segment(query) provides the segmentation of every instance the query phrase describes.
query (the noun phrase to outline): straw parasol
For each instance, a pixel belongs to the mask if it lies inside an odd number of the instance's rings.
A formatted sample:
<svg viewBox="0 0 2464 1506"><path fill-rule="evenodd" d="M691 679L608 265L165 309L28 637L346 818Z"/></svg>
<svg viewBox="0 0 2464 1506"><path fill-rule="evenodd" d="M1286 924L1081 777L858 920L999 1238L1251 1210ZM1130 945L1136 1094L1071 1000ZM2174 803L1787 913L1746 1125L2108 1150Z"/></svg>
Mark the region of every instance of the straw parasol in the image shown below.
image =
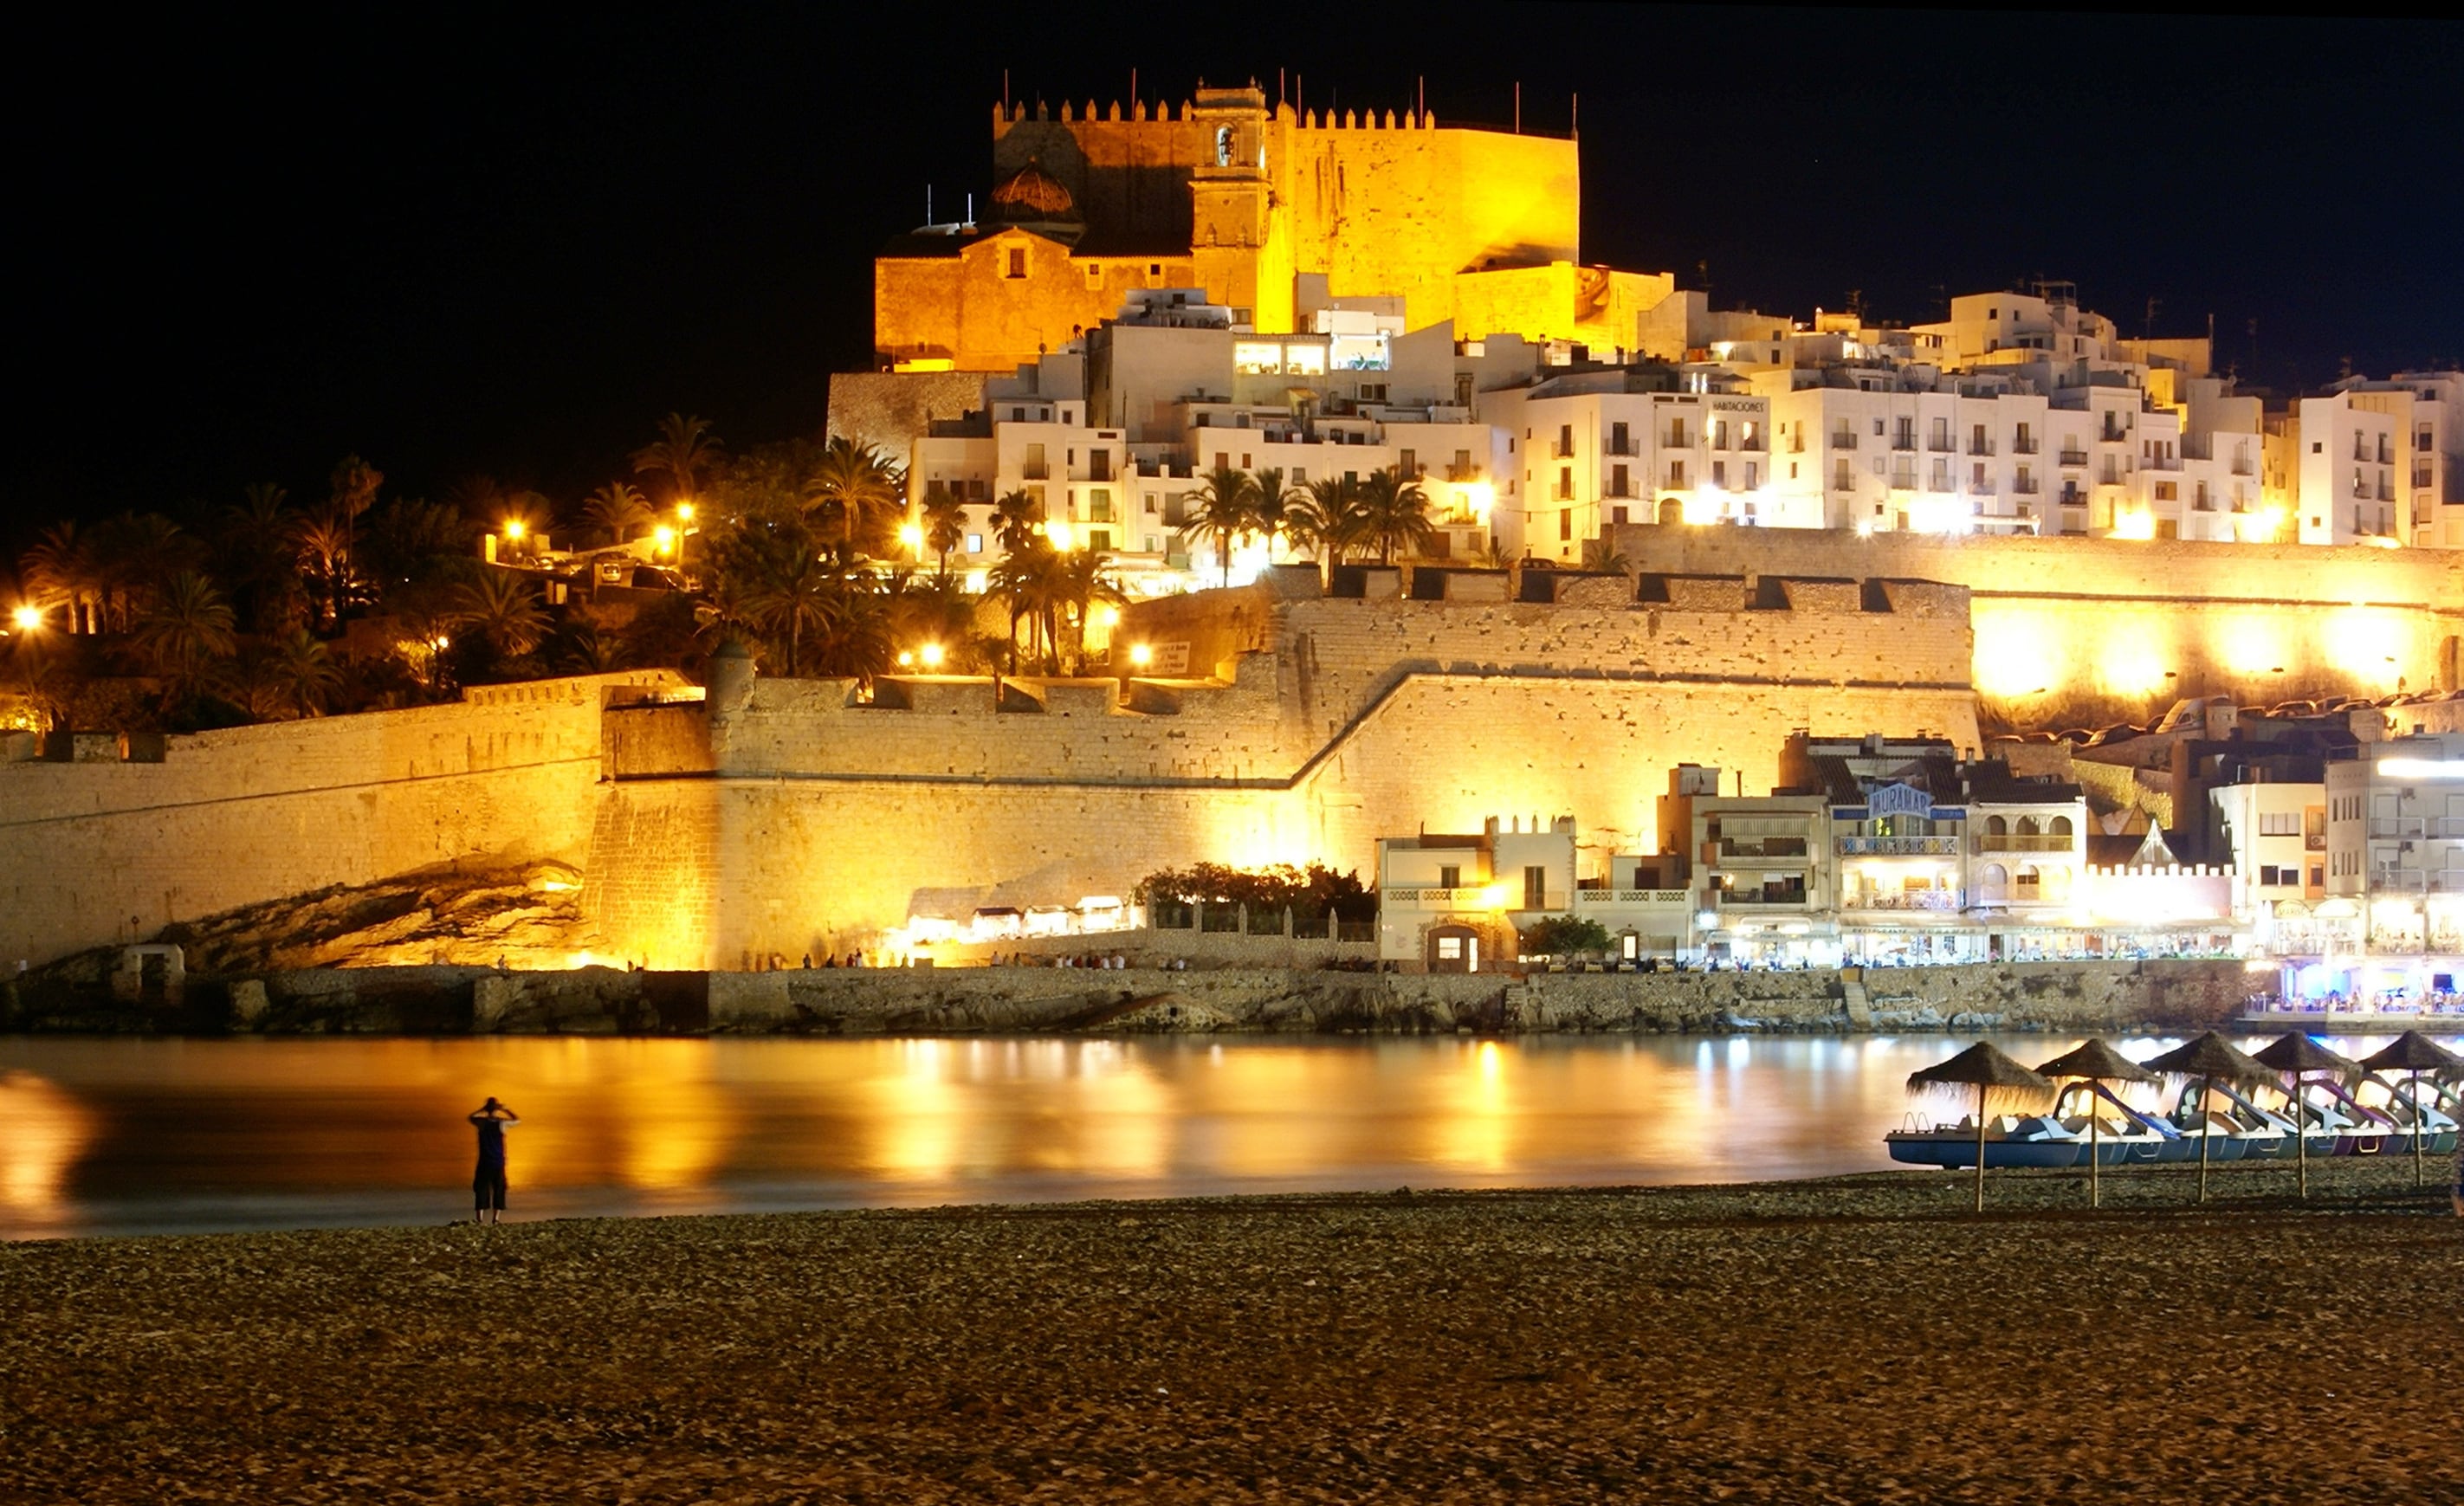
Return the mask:
<svg viewBox="0 0 2464 1506"><path fill-rule="evenodd" d="M2204 1203L2207 1193L2211 1125L2206 1102L2212 1081L2262 1082L2268 1080L2271 1071L2263 1064L2232 1045L2211 1029L2170 1052L2152 1058L2144 1065L2171 1077L2198 1080L2200 1085L2197 1102L2200 1129L2198 1200Z"/></svg>
<svg viewBox="0 0 2464 1506"><path fill-rule="evenodd" d="M1987 1042L1981 1041L1947 1060L1911 1074L1906 1084L1911 1094L1975 1088L1977 1156L1974 1207L1981 1212L1984 1205L1985 1132L1989 1103L1995 1096L2027 1107L2050 1098L2056 1085Z"/></svg>
<svg viewBox="0 0 2464 1506"><path fill-rule="evenodd" d="M2096 1082L2154 1083L2161 1079L2123 1055L2101 1037L2092 1037L2071 1051L2042 1064L2035 1070L2047 1079L2075 1078ZM2099 1129L2100 1119L2091 1097L2089 1118L2089 1176L2092 1208L2101 1205Z"/></svg>
<svg viewBox="0 0 2464 1506"><path fill-rule="evenodd" d="M2414 1117L2411 1134L2416 1188L2424 1182L2424 1144L2428 1119L2420 1100L2419 1081L2422 1072L2439 1073L2464 1067L2464 1059L2416 1031L2408 1030L2380 1051L2364 1059L2361 1065L2368 1071L2397 1070L2411 1074L2411 1104Z"/></svg>
<svg viewBox="0 0 2464 1506"><path fill-rule="evenodd" d="M2292 1102L2297 1153L2299 1194L2306 1199L2306 1152L2307 1131L2301 1089L2302 1079L2313 1071L2329 1072L2349 1083L2358 1080L2364 1072L2360 1064L2329 1049L2305 1035L2296 1032L2283 1036L2255 1054L2254 1059L2266 1066L2292 1075Z"/></svg>

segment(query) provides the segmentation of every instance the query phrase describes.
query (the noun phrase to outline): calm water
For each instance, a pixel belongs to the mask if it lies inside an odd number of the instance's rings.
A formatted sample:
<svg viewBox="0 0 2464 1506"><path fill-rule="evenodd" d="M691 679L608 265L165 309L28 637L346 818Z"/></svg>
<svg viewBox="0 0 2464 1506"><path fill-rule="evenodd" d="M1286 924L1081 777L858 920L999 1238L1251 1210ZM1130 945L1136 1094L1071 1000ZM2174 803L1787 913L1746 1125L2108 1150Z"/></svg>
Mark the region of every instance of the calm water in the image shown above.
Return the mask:
<svg viewBox="0 0 2464 1506"><path fill-rule="evenodd" d="M1316 1190L1662 1183L1816 1175L1887 1167L1880 1137L1906 1115L1905 1076L1967 1044L1968 1037L1899 1037L1284 1040L743 1039L169 1040L0 1038L0 1237L346 1224L429 1223L466 1216L473 1135L461 1117L492 1092L524 1117L511 1136L512 1218ZM2075 1040L2033 1035L2000 1042L2026 1062L2047 1059ZM2136 1038L2124 1049L2145 1057L2167 1043Z"/></svg>

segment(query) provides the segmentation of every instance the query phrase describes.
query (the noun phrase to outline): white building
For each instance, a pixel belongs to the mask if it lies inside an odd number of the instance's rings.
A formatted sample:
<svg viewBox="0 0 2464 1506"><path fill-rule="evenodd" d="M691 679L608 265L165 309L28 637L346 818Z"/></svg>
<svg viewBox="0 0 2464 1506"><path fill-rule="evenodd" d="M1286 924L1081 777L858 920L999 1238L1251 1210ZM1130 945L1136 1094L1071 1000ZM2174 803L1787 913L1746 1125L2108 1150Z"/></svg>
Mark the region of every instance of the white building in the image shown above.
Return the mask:
<svg viewBox="0 0 2464 1506"><path fill-rule="evenodd" d="M2464 954L2464 733L2406 736L2365 745L2351 758L2330 759L2325 772L2327 892L2362 905L2368 949L2374 952Z"/></svg>

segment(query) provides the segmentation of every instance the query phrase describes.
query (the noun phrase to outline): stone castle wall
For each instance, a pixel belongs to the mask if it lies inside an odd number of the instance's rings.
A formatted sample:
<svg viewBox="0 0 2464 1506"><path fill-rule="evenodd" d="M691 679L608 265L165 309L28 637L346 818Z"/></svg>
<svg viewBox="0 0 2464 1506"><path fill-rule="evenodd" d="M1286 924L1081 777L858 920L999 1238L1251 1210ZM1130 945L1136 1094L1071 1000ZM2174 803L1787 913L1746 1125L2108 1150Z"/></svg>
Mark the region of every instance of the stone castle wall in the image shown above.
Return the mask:
<svg viewBox="0 0 2464 1506"><path fill-rule="evenodd" d="M2262 707L2284 700L2456 688L2459 671L2458 634L2464 634L2464 558L2450 552L2067 538L1961 539L1913 535L1628 525L1613 529L1615 546L1635 570L1786 576L1815 574L1899 577L1967 586L1974 633L1973 678L1989 720L2015 726L2071 726L2145 719L2185 697L2223 694Z"/></svg>
<svg viewBox="0 0 2464 1506"><path fill-rule="evenodd" d="M0 764L0 968L152 935L167 924L336 885L360 884L435 864L549 858L580 863L586 856L602 756L601 701L611 686L672 683L672 673L658 671L473 689L464 704L258 726L165 739L163 762Z"/></svg>
<svg viewBox="0 0 2464 1506"><path fill-rule="evenodd" d="M1125 894L1146 873L1204 859L1238 865L1315 862L1369 872L1377 838L1424 828L1471 829L1497 813L1574 815L1582 828L1644 840L1671 764L1715 762L1767 787L1790 728L1942 733L1976 746L1960 592L1893 584L1866 610L1864 591L1805 588L1762 609L1714 588L1676 604L1593 609L1528 604L1275 598L1265 586L1133 606L1122 634L1185 634L1198 661L1224 655L1232 684L1017 681L1000 712L984 681L886 680L868 706L848 681L756 681L708 703L710 757L663 775L634 763L601 797L583 904L618 953L653 967L743 966L846 949L905 921L916 889L1000 887L1005 903L1069 904L1089 893Z"/></svg>

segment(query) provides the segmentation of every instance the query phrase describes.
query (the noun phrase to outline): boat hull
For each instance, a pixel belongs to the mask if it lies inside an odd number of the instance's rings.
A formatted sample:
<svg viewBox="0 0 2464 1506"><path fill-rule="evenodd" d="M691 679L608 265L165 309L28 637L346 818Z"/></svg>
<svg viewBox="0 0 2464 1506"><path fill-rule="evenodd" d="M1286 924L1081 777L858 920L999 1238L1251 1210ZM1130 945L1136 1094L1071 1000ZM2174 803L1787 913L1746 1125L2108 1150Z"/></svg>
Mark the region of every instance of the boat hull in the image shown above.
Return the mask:
<svg viewBox="0 0 2464 1506"><path fill-rule="evenodd" d="M1977 1163L1977 1143L1972 1134L1895 1131L1885 1136L1891 1159L1903 1164L1950 1168L1973 1168ZM2015 1141L1989 1139L1983 1144L1987 1169L2058 1168L2079 1165L2086 1149L2082 1143L2065 1140Z"/></svg>

